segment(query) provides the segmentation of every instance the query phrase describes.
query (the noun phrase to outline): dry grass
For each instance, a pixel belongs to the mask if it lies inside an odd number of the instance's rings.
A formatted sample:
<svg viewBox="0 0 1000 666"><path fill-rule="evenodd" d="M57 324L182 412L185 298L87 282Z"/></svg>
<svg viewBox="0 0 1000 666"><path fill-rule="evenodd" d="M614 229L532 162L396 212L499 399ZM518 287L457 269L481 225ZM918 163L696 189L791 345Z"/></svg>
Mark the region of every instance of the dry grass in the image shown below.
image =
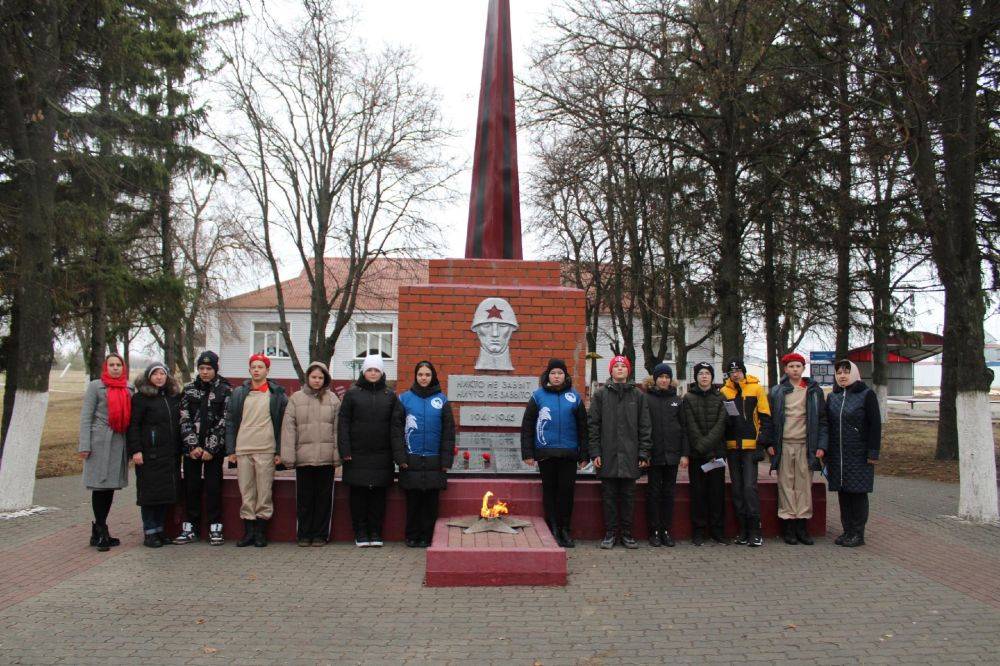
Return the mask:
<svg viewBox="0 0 1000 666"><path fill-rule="evenodd" d="M36 475L37 478L43 478L78 474L82 473L82 462L77 455L80 412L86 379L85 373L78 371L70 371L61 379L58 373L51 374L49 401Z"/></svg>
<svg viewBox="0 0 1000 666"><path fill-rule="evenodd" d="M890 418L884 430L880 460L876 468L878 474L895 476L914 477L952 483L958 483L958 461L935 461L937 421L927 421L905 420L898 418ZM993 422L995 452L1000 459L1000 423Z"/></svg>
<svg viewBox="0 0 1000 666"><path fill-rule="evenodd" d="M78 474L82 472L82 464L76 454L79 416L86 376L81 372L70 372L60 380L55 372L52 377L50 399L37 470L37 478ZM886 426L883 441L881 461L877 468L878 474L922 478L951 483L958 482L958 463L954 461L938 461L934 459L936 440L936 421L912 421L892 417ZM994 441L998 444L996 451L1000 459L1000 423L994 423Z"/></svg>

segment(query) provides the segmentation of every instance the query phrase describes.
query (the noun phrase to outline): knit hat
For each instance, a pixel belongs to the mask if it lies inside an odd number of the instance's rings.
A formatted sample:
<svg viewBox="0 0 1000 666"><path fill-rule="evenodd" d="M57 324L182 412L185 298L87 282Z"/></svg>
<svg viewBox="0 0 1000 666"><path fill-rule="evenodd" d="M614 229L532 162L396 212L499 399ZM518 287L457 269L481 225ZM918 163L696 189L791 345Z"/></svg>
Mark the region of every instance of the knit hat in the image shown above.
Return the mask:
<svg viewBox="0 0 1000 666"><path fill-rule="evenodd" d="M654 381L661 375L667 375L671 379L673 379L673 373L672 369L669 364L660 362L653 369L652 376Z"/></svg>
<svg viewBox="0 0 1000 666"><path fill-rule="evenodd" d="M623 363L628 369L630 374L632 370L632 364L626 356L622 355L616 355L610 360L608 368L609 374L610 374L615 364L619 363Z"/></svg>
<svg viewBox="0 0 1000 666"><path fill-rule="evenodd" d="M551 358L545 370L545 376L554 369L561 369L568 377L569 373L566 363L561 359L555 358Z"/></svg>
<svg viewBox="0 0 1000 666"><path fill-rule="evenodd" d="M746 375L747 371L745 363L743 359L737 358L733 358L728 364L726 368L727 374L728 374L736 370L742 371Z"/></svg>
<svg viewBox="0 0 1000 666"><path fill-rule="evenodd" d="M160 362L152 362L146 369L144 373L145 378L147 381L151 379L152 374L157 370L161 370L169 376L170 373L164 363Z"/></svg>
<svg viewBox="0 0 1000 666"><path fill-rule="evenodd" d="M373 368L377 369L384 374L384 364L382 356L379 354L372 354L365 357L362 366L362 373Z"/></svg>
<svg viewBox="0 0 1000 666"><path fill-rule="evenodd" d="M219 370L219 357L215 352L205 350L201 353L198 358L195 365L197 367L203 365L207 365L212 367L217 373Z"/></svg>
<svg viewBox="0 0 1000 666"><path fill-rule="evenodd" d="M805 358L800 354L793 352L782 356L781 361L780 360L782 366L786 365L791 362L798 362L804 365L806 364Z"/></svg>
<svg viewBox="0 0 1000 666"><path fill-rule="evenodd" d="M708 370L713 380L714 380L714 367L710 363L706 362L699 362L693 366L693 374L696 381L698 375L701 370Z"/></svg>
<svg viewBox="0 0 1000 666"><path fill-rule="evenodd" d="M262 361L269 370L271 364L270 360L267 356L263 354L258 353L252 355L249 359L249 365L256 361Z"/></svg>

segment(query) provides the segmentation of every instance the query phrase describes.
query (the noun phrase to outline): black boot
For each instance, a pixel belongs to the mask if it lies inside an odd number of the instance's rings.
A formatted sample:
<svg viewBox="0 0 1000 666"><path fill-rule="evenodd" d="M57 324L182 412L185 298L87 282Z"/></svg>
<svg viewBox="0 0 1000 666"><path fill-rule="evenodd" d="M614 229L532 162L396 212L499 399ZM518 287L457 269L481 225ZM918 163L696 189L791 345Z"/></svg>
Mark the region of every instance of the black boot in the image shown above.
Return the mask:
<svg viewBox="0 0 1000 666"><path fill-rule="evenodd" d="M783 541L788 545L797 545L798 543L796 535L795 525L796 521L791 519L782 520Z"/></svg>
<svg viewBox="0 0 1000 666"><path fill-rule="evenodd" d="M99 535L96 547L99 552L105 552L109 551L112 545L108 530L106 526L102 526L98 528L99 530Z"/></svg>
<svg viewBox="0 0 1000 666"><path fill-rule="evenodd" d="M649 534L648 542L651 547L658 547L662 546L662 542L659 530L655 529L650 529Z"/></svg>
<svg viewBox="0 0 1000 666"><path fill-rule="evenodd" d="M675 547L675 541L670 534L668 530L662 528L660 531L662 545L668 547Z"/></svg>
<svg viewBox="0 0 1000 666"><path fill-rule="evenodd" d="M264 519L258 519L257 518L253 544L256 547L266 547L267 545L266 530L268 521Z"/></svg>
<svg viewBox="0 0 1000 666"><path fill-rule="evenodd" d="M799 543L806 545L814 545L814 540L809 536L807 528L807 519L799 519L796 521L796 537Z"/></svg>
<svg viewBox="0 0 1000 666"><path fill-rule="evenodd" d="M569 528L562 528L558 531L560 531L562 538L562 546L565 548L575 548L575 543L570 534Z"/></svg>
<svg viewBox="0 0 1000 666"><path fill-rule="evenodd" d="M92 529L89 544L92 547L96 547L101 536L99 527L96 522L92 522Z"/></svg>
<svg viewBox="0 0 1000 666"><path fill-rule="evenodd" d="M239 547L247 547L253 545L255 540L256 525L256 521L244 519L243 523L244 523L245 532L243 537L237 541L236 546Z"/></svg>

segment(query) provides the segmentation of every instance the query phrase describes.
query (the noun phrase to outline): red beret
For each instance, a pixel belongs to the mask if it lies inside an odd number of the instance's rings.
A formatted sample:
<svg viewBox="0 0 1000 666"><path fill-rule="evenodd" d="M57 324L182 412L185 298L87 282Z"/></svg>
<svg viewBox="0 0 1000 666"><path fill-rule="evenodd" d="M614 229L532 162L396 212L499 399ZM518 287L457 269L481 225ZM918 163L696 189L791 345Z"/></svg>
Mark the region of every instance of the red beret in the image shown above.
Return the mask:
<svg viewBox="0 0 1000 666"><path fill-rule="evenodd" d="M267 368L270 368L270 359L266 355L258 353L251 356L249 360L249 364L251 364L255 361L260 361L264 363Z"/></svg>
<svg viewBox="0 0 1000 666"><path fill-rule="evenodd" d="M628 369L630 374L632 369L631 363L627 357L623 355L616 355L610 360L608 368L609 370L609 374L616 363L624 363Z"/></svg>
<svg viewBox="0 0 1000 666"><path fill-rule="evenodd" d="M805 358L800 354L793 352L785 355L781 358L781 364L785 365L791 362L795 362L796 361L804 365L806 364Z"/></svg>

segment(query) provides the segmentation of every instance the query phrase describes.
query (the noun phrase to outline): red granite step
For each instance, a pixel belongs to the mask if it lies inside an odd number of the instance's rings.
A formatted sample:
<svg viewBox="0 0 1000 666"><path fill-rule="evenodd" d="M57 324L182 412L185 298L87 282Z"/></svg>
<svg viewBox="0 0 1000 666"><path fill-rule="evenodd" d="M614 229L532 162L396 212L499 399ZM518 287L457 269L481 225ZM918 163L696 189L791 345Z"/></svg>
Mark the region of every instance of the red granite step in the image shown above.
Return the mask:
<svg viewBox="0 0 1000 666"><path fill-rule="evenodd" d="M520 529L516 535L487 532L464 534L464 528L448 525L449 517L437 520L432 546L426 550L426 566L425 585L432 587L492 586L530 585L535 586L564 586L567 581L566 551L558 546L541 517L531 515L532 526Z"/></svg>

